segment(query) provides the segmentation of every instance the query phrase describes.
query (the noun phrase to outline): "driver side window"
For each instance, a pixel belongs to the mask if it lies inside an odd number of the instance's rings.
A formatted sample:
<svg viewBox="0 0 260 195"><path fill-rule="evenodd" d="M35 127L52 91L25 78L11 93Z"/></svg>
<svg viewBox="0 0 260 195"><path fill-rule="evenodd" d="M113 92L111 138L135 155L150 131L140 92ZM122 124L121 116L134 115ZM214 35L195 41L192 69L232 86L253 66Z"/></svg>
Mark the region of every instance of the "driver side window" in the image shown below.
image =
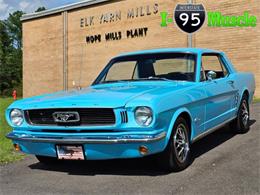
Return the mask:
<svg viewBox="0 0 260 195"><path fill-rule="evenodd" d="M215 72L216 74L216 78L212 78L215 79L224 78L228 73L226 68L222 62L219 56L215 54L203 54L202 57L202 62L201 77L201 81L203 81L207 80L207 73L211 71Z"/></svg>

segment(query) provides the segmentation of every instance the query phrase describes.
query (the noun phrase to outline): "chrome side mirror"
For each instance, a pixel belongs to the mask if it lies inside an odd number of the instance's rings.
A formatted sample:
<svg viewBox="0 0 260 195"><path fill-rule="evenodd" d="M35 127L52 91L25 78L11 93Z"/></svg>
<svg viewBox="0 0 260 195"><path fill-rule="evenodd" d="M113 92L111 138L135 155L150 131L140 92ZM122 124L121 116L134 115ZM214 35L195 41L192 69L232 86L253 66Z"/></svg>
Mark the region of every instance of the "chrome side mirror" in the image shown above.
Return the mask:
<svg viewBox="0 0 260 195"><path fill-rule="evenodd" d="M216 72L212 71L209 71L206 75L208 81L212 81L212 80L216 79L217 75Z"/></svg>

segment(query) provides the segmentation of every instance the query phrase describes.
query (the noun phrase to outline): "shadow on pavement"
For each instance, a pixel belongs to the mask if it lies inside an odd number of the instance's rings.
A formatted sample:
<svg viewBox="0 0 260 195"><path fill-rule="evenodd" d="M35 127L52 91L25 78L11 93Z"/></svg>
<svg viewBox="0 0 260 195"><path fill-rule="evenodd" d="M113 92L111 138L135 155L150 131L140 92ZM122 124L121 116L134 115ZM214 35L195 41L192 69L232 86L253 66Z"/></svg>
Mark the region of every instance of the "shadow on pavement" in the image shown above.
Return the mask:
<svg viewBox="0 0 260 195"><path fill-rule="evenodd" d="M228 126L227 124L226 126L208 135L204 138L196 142L192 145L192 151L193 159L197 158L202 155L213 149L219 145L227 141L236 135ZM252 126L256 121L257 120L250 120L249 125Z"/></svg>
<svg viewBox="0 0 260 195"><path fill-rule="evenodd" d="M115 160L93 161L59 161L59 163L48 166L38 162L34 164L29 165L30 168L33 169L53 171L68 173L70 175L88 175L92 176L97 175L133 175L131 176L140 175L157 176L162 175L169 174L160 170L156 163L154 156L148 156L148 157L136 159L121 159ZM192 152L193 162L199 157L204 154L232 138L236 135L226 126L211 134L198 141L192 145ZM250 126L257 122L254 120L250 120Z"/></svg>

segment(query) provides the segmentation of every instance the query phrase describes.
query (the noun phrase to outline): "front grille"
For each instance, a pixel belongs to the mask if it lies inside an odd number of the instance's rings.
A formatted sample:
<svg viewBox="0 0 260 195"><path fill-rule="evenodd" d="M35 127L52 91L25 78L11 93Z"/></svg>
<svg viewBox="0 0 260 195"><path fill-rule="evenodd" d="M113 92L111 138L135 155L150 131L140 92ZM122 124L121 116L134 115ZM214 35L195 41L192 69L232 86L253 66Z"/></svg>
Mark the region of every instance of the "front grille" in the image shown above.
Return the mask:
<svg viewBox="0 0 260 195"><path fill-rule="evenodd" d="M79 126L100 125L111 125L115 124L115 115L113 109L107 108L75 108L71 109L48 109L26 110L25 113L25 117L27 122L32 125L46 125L59 126L57 125L66 126ZM55 122L52 114L56 112L78 112L80 117L80 122L64 123Z"/></svg>

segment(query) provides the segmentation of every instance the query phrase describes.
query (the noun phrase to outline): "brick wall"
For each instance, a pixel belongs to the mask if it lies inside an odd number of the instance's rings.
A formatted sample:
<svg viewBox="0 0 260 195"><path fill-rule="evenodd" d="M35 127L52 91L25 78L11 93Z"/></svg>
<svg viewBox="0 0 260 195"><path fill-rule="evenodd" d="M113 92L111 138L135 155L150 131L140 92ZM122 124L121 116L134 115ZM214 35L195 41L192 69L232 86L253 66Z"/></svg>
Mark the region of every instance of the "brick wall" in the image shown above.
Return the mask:
<svg viewBox="0 0 260 195"><path fill-rule="evenodd" d="M25 97L58 91L63 89L63 46L62 19L61 15L53 16L30 21L23 22L23 93Z"/></svg>

